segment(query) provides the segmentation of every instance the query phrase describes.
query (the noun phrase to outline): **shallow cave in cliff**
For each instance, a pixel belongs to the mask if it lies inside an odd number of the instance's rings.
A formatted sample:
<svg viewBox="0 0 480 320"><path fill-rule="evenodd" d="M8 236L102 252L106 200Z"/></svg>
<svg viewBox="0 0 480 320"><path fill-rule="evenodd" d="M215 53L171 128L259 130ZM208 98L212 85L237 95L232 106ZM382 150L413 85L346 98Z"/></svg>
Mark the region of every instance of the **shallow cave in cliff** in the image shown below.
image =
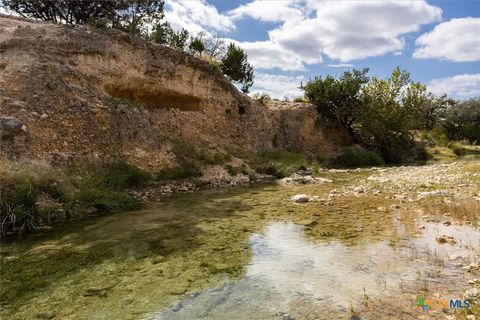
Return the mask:
<svg viewBox="0 0 480 320"><path fill-rule="evenodd" d="M184 111L198 111L202 109L203 104L200 98L171 91L163 90L152 90L136 88L121 88L114 86L106 86L105 91L114 98L121 99L126 99L140 104L146 107L153 108L161 108L168 109L172 108Z"/></svg>

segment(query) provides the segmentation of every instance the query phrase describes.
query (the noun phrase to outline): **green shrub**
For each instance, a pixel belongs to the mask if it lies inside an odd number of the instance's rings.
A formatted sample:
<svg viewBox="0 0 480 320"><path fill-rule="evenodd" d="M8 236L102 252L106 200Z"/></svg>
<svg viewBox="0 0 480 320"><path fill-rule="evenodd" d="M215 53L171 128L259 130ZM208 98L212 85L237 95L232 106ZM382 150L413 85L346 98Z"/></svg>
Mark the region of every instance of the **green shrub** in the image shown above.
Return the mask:
<svg viewBox="0 0 480 320"><path fill-rule="evenodd" d="M124 193L123 192L115 191L96 186L84 186L75 197L78 201L87 206L90 206L95 208L101 212L109 212L116 211L122 209L132 209L138 206L138 201Z"/></svg>
<svg viewBox="0 0 480 320"><path fill-rule="evenodd" d="M384 163L383 159L376 153L372 151L368 151L360 147L351 147L346 149L343 153L331 160L331 165L339 167L357 167L370 166L383 165Z"/></svg>
<svg viewBox="0 0 480 320"><path fill-rule="evenodd" d="M281 166L275 163L271 163L263 166L257 167L255 171L260 174L270 175L280 179L285 177L289 175L289 173L281 168Z"/></svg>
<svg viewBox="0 0 480 320"><path fill-rule="evenodd" d="M448 146L454 153L457 156L461 156L465 155L467 150L459 143L453 142L455 143L450 143Z"/></svg>
<svg viewBox="0 0 480 320"><path fill-rule="evenodd" d="M412 156L411 160L413 160L413 162L419 162L423 163L432 158L432 155L427 151L426 146L424 142L416 142L413 148L412 149Z"/></svg>
<svg viewBox="0 0 480 320"><path fill-rule="evenodd" d="M30 232L36 229L38 225L35 204L38 193L38 191L32 178L27 177L23 177L18 180L13 182L13 185L2 185L0 188L0 217L1 221L0 230L0 236L4 236L9 230L15 230L20 233Z"/></svg>
<svg viewBox="0 0 480 320"><path fill-rule="evenodd" d="M231 156L227 154L221 153L208 154L206 153L200 153L198 157L198 160L205 164L212 165L221 165L227 162L231 159Z"/></svg>
<svg viewBox="0 0 480 320"><path fill-rule="evenodd" d="M80 208L93 207L100 211L109 212L121 209L130 209L138 206L139 202L124 192L127 188L143 186L151 179L150 175L135 167L122 162L116 162L112 164L84 167L79 167L72 169L60 179L36 172L36 176L32 176L31 172L18 174L0 182L0 234L2 238L7 234L16 234L29 233L36 230L40 226L56 221L68 219L77 213ZM40 195L56 202L53 207L36 206Z"/></svg>
<svg viewBox="0 0 480 320"><path fill-rule="evenodd" d="M231 159L231 157L229 154L221 153L222 152L209 153L199 150L193 145L187 142L182 141L178 141L174 143L174 147L173 149L179 163L183 166L186 164L190 164L195 161L208 165L219 165L223 164Z"/></svg>
<svg viewBox="0 0 480 320"><path fill-rule="evenodd" d="M480 143L480 98L475 98L459 102L455 105L448 108L445 113L442 127L450 140L460 140L465 139L472 143Z"/></svg>
<svg viewBox="0 0 480 320"><path fill-rule="evenodd" d="M123 161L118 161L111 164L105 165L100 176L101 182L103 184L107 187L116 190L123 190L129 188L146 186L145 185L152 180L152 176L145 171L139 168L129 164Z"/></svg>
<svg viewBox="0 0 480 320"><path fill-rule="evenodd" d="M412 160L415 156L416 145L413 132L424 129L430 130L435 126L441 113L451 101L445 97L435 98L427 89L425 85L411 80L408 72L397 67L388 78L383 79L367 77L368 69L347 71L338 78L331 76L323 77L317 77L307 82L302 88L305 92L305 97L317 106L317 110L320 115L318 124L344 127L354 142L359 144L369 150L375 150L387 163L400 163Z"/></svg>
<svg viewBox="0 0 480 320"><path fill-rule="evenodd" d="M192 163L185 163L179 166L163 169L157 173L157 178L160 180L175 180L191 178L203 176L201 170L196 164Z"/></svg>
<svg viewBox="0 0 480 320"><path fill-rule="evenodd" d="M2 181L0 187L0 238L9 232L20 234L21 233L28 233L36 230L42 221L36 206L36 202L39 195L43 193L59 201L64 201L65 195L63 191L51 178L47 179L38 178L34 179L33 177L27 176L22 173L8 181ZM49 214L48 219L50 220L53 216Z"/></svg>
<svg viewBox="0 0 480 320"><path fill-rule="evenodd" d="M230 175L234 176L240 174L248 175L248 169L245 163L240 166L227 165L224 167Z"/></svg>
<svg viewBox="0 0 480 320"><path fill-rule="evenodd" d="M144 185L152 178L140 169L123 162L113 162L115 163L99 166L100 174L94 167L84 168L80 168L73 173L74 177L71 181L74 190L67 195L66 206L73 207L76 203L83 207L93 207L102 212L110 212L122 209L131 209L136 207L140 204L137 200L131 197L125 192L127 188L136 187Z"/></svg>
<svg viewBox="0 0 480 320"><path fill-rule="evenodd" d="M302 97L297 97L293 99L293 102L302 103L308 103L308 100L306 98Z"/></svg>
<svg viewBox="0 0 480 320"><path fill-rule="evenodd" d="M307 164L307 160L303 154L290 151L280 150L278 151L264 152L259 154L256 158L251 161L251 167L255 168L255 172L262 174L266 174L274 176L278 178L282 178L290 175L303 166Z"/></svg>

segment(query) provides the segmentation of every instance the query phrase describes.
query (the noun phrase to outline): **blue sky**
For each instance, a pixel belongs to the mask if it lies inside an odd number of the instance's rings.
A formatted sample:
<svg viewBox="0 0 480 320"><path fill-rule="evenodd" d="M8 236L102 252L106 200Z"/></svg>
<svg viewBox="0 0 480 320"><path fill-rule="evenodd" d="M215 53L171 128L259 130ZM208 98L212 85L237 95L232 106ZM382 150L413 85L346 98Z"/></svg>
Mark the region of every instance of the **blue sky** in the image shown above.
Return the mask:
<svg viewBox="0 0 480 320"><path fill-rule="evenodd" d="M480 0L461 1L405 0L271 0L264 1L254 0L229 1L224 0L180 0L166 2L166 17L175 28L185 28L194 34L203 31L208 34L223 37L228 42L234 42L245 50L255 69L256 78L252 92L265 92L277 97L302 95L298 87L301 82L318 75L338 75L347 69L369 67L371 76L386 77L397 66L410 71L413 79L426 83L435 94L446 93L456 98L467 98L480 95Z"/></svg>
<svg viewBox="0 0 480 320"><path fill-rule="evenodd" d="M339 75L345 70L369 67L371 76L387 77L396 66L409 71L413 80L425 83L434 94L441 95L445 93L454 98L463 99L480 96L480 0L238 0L166 0L165 16L175 30L186 28L193 36L201 32L209 37L222 38L227 44L233 42L247 51L249 61L255 68L255 84L250 91L268 93L276 98L301 96L300 84L316 76Z"/></svg>

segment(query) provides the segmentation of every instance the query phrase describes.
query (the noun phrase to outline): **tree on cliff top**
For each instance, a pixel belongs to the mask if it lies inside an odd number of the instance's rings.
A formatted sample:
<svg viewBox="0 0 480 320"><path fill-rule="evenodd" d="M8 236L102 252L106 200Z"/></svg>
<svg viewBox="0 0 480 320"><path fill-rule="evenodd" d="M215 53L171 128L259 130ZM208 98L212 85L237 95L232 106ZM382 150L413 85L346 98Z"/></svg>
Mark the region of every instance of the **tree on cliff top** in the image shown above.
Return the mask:
<svg viewBox="0 0 480 320"><path fill-rule="evenodd" d="M83 24L102 21L111 27L123 30L127 32L140 35L146 32L147 25L155 23L163 18L164 0L124 0L112 1L90 0L60 0L56 1L48 0L3 0L1 3L3 7L18 14L23 17L70 24Z"/></svg>
<svg viewBox="0 0 480 320"><path fill-rule="evenodd" d="M247 55L242 49L231 43L228 47L227 51L225 55L221 60L222 64L222 70L224 74L228 76L231 80L236 82L242 85L241 92L248 93L250 88L253 84L253 77L254 77L252 65L248 63L247 59Z"/></svg>

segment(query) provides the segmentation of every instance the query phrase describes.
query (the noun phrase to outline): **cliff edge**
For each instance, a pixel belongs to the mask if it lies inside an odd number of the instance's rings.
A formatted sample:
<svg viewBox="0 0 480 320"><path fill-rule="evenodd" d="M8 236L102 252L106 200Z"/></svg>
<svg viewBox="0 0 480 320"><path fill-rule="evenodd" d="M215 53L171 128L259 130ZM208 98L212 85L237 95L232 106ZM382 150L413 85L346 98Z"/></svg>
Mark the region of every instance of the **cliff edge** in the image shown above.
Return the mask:
<svg viewBox="0 0 480 320"><path fill-rule="evenodd" d="M0 145L2 156L18 159L39 159L52 162L85 158L92 159L121 158L146 169L155 170L175 164L176 158L173 145L178 142L186 141L201 149L233 153L237 151L255 153L277 149L287 149L326 157L334 154L348 143L347 135L339 130L319 128L316 124L318 115L313 105L273 102L264 106L239 92L228 80L205 61L162 45L155 45L121 32L112 30L99 30L84 26L69 26L38 22L0 15L0 110L2 137Z"/></svg>

